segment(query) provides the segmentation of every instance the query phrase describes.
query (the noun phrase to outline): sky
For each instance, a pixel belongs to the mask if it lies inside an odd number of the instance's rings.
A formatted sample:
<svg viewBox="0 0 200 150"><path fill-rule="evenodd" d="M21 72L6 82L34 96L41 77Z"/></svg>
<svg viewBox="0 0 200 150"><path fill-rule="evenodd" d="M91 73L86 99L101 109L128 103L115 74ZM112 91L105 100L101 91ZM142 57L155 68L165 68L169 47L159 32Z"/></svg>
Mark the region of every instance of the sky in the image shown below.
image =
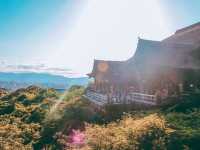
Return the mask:
<svg viewBox="0 0 200 150"><path fill-rule="evenodd" d="M58 73L66 76L71 75L83 75L91 71L94 59L115 60L125 60L133 56L137 45L138 37L146 39L157 40L161 40L174 33L176 30L200 21L200 17L199 13L200 7L200 0L121 0L0 0L0 71L28 71Z"/></svg>

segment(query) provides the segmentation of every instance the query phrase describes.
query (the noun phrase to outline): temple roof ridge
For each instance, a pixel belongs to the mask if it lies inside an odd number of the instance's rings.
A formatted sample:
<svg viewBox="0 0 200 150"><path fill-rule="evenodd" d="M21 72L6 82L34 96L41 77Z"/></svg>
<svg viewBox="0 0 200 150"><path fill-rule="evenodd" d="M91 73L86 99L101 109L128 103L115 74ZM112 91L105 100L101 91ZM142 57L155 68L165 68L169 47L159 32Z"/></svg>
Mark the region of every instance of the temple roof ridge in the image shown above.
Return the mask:
<svg viewBox="0 0 200 150"><path fill-rule="evenodd" d="M143 44L148 44L148 46L159 46L157 45L164 46L193 46L193 45L189 43L177 42L167 42L163 40L162 41L152 40L141 38L139 38L138 43L138 45Z"/></svg>
<svg viewBox="0 0 200 150"><path fill-rule="evenodd" d="M200 27L200 22L196 22L198 23L195 23L191 25L185 27L177 30L175 33L176 34L182 33L188 31L195 30L197 26L199 29Z"/></svg>
<svg viewBox="0 0 200 150"><path fill-rule="evenodd" d="M124 62L124 60L120 61L121 60L108 60L98 59L94 59L94 62L112 62L110 63L115 62Z"/></svg>

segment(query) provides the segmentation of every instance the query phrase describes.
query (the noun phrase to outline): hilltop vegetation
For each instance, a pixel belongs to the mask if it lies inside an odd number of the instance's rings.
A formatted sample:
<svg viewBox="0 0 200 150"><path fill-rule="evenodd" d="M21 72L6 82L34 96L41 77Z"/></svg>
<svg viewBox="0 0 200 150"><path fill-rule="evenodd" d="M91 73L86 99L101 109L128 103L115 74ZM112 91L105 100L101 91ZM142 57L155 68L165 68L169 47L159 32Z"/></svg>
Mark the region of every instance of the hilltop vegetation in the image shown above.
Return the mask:
<svg viewBox="0 0 200 150"><path fill-rule="evenodd" d="M54 101L58 96L58 94L52 89L43 89L36 87L32 86L25 89L21 89L14 92L10 93L5 96L1 98L0 105L0 131L1 145L0 143L1 148L0 149L20 149L18 150L25 149L32 149L32 143L37 139L40 137L41 124L45 117L45 115L48 111L48 109L52 104L53 106Z"/></svg>
<svg viewBox="0 0 200 150"><path fill-rule="evenodd" d="M176 105L163 107L158 109L142 111L143 110L132 110L125 107L118 108L116 107L107 107L103 110L100 110L82 97L84 90L84 88L77 86L72 87L67 93L61 94L52 89L44 89L32 86L27 88L18 90L12 93L4 92L5 93L0 99L0 149L5 150L28 150L34 149L39 150L43 148L48 150L71 149L94 150L133 150L142 149L146 150L181 149L187 149L198 150L200 146L200 107L199 94L182 98Z"/></svg>

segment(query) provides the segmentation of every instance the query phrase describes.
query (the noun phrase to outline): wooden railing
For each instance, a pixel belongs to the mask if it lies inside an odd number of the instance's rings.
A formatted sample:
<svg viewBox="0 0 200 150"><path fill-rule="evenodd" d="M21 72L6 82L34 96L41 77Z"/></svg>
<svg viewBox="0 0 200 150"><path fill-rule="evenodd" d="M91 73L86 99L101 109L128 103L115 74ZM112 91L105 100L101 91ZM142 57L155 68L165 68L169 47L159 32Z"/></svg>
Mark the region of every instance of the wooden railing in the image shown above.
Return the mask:
<svg viewBox="0 0 200 150"><path fill-rule="evenodd" d="M108 103L108 99L107 95L106 95L99 93L87 90L85 94L85 97L89 99L91 101L99 105L103 105L107 103Z"/></svg>
<svg viewBox="0 0 200 150"><path fill-rule="evenodd" d="M98 93L93 91L87 90L85 94L85 97L89 99L91 101L99 105L101 105L108 104L109 102L113 104L119 104L124 103L128 104L133 103L139 103L149 105L157 105L157 99L155 95L151 95L147 94L134 92L130 93L125 97L124 98L123 100L115 97L111 97L110 101L108 97L108 96L104 94Z"/></svg>
<svg viewBox="0 0 200 150"><path fill-rule="evenodd" d="M133 92L131 93L130 93L128 97L128 101L131 103L132 102L142 103L152 105L157 105L157 99L155 95L152 95L140 93Z"/></svg>

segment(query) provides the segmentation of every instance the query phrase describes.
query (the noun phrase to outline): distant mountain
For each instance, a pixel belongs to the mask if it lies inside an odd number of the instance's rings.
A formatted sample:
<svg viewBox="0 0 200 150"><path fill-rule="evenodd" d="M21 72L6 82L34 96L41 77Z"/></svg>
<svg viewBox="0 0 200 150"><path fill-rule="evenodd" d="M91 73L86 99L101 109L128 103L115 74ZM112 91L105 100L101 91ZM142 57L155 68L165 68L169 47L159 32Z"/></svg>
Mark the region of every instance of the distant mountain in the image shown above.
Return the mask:
<svg viewBox="0 0 200 150"><path fill-rule="evenodd" d="M4 88L8 89L13 90L20 88L26 87L32 85L36 85L50 88L61 89L66 89L73 85L79 85L86 86L88 82L88 77L70 78L62 76L49 74L45 73L10 73L0 72L0 88Z"/></svg>

